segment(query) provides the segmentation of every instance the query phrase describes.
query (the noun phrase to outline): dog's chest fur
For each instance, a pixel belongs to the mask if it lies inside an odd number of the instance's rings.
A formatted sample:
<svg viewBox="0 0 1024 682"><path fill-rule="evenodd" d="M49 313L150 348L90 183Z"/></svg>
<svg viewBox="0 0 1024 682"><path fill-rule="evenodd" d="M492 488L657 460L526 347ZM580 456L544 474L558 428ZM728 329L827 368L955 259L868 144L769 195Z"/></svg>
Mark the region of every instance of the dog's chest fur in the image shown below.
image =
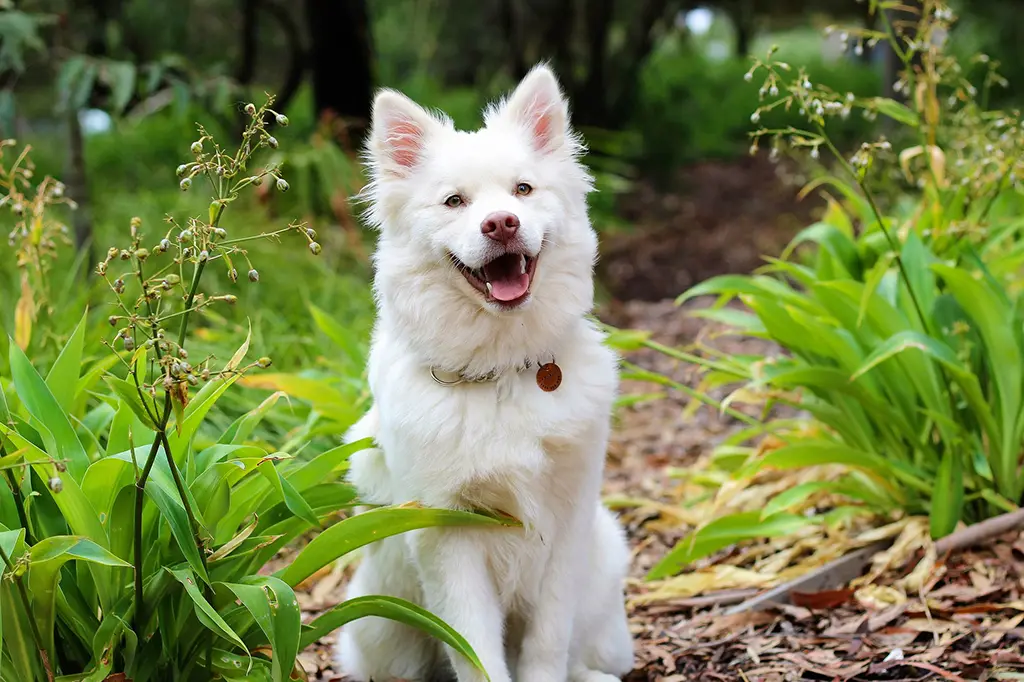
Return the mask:
<svg viewBox="0 0 1024 682"><path fill-rule="evenodd" d="M604 452L587 450L586 445L606 428L616 385L615 356L601 344L599 333L583 321L554 354L564 377L557 391L545 392L537 385L535 368L506 374L494 382L439 387L405 349L382 333L376 338L370 366L370 381L380 415L379 443L391 472L393 504L415 500L427 505L492 508L516 515L543 535L546 519L560 501L575 498L571 491L582 477L602 470Z"/></svg>

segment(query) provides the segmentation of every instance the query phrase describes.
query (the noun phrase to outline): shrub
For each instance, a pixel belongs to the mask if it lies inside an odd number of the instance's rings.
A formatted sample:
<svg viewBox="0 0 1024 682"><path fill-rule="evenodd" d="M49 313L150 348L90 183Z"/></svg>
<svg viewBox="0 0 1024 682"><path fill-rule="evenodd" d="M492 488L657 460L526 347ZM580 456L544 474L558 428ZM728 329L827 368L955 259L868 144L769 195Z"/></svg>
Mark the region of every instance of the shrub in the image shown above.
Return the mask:
<svg viewBox="0 0 1024 682"><path fill-rule="evenodd" d="M750 115L758 103L758 86L741 80L750 65L741 59L714 61L694 52L678 41L670 41L647 61L642 75L640 100L631 126L640 134L645 166L662 175L680 165L711 157L732 157L743 153L749 146ZM816 79L832 82L837 87L865 96L878 92L880 80L874 70L864 65L846 62L831 64L819 62L809 66L808 71ZM833 132L839 146L868 135L872 125L861 117L851 117ZM797 111L779 111L767 122L780 127L800 121Z"/></svg>
<svg viewBox="0 0 1024 682"><path fill-rule="evenodd" d="M246 106L250 118L237 151L224 149L201 127L189 161L178 168L181 190L212 189L208 214L148 232L142 220L132 220L127 240L107 252L96 271L110 288L105 312L113 328L96 353L89 342L84 305L77 310L80 321L47 368L28 359L23 338L9 342L9 368L0 378L0 507L0 626L0 679L24 682L64 678L102 680L116 673L134 680L290 680L299 650L344 623L369 614L397 619L430 632L479 663L462 637L432 615L407 602L387 597L366 597L342 603L309 624L302 624L294 588L322 567L376 539L430 525L473 524L509 525L509 519L411 506L373 509L326 526L356 504L355 491L344 482L347 456L369 442L334 447L299 458L252 437L257 427L274 411L277 393L225 425L212 418L244 373L271 366L269 357L248 360L250 336L226 362L196 351L191 331L218 308L236 305L237 295L208 293L203 274L212 269L224 270L229 281L252 279L249 245L260 240L299 242L315 255L322 250L311 229L296 223L260 234L227 234L225 216L242 191L267 182L284 191L288 186L275 165L250 172L251 156L272 143L264 120L271 102L262 107ZM267 575L263 569L274 554L301 535L321 530L284 568ZM5 170L4 203L10 209L18 191L32 197L30 175ZM29 223L27 249L48 233L44 209ZM47 177L35 196L54 198L58 185Z"/></svg>
<svg viewBox="0 0 1024 682"><path fill-rule="evenodd" d="M926 0L913 34L886 25L884 31L851 31L852 40L890 40L905 65L896 89L909 94L907 102L861 97L814 82L806 71L769 59L755 62L750 72L764 76L767 96L754 115L755 122L776 111L797 111L806 117L802 125L760 128L753 137L777 150L809 151L813 161L828 153L835 159L806 190L823 189L830 205L822 220L799 233L785 253L750 276L721 276L698 285L679 298L715 295L716 303L700 315L723 323L732 333L770 339L783 353L743 357L709 351L676 355L696 362L704 369L703 389L727 386L734 389L722 404L698 395L714 405L787 405L810 414L811 420L768 418L723 443L713 464L731 478L733 492L767 471L838 465L844 473L788 489L764 507L714 519L682 541L650 572L652 577L670 576L692 561L742 540L782 534L830 519L829 511L838 508L885 516L928 515L933 538L1024 503L1024 321L1019 283L1024 222L1020 218L1023 127L1018 113L985 110L955 59L943 53L944 37L954 18L942 1ZM830 135L832 124L857 109L892 119L894 135L863 144L850 158L842 154ZM749 313L723 307L730 299L740 299ZM985 87L999 81L989 70Z"/></svg>

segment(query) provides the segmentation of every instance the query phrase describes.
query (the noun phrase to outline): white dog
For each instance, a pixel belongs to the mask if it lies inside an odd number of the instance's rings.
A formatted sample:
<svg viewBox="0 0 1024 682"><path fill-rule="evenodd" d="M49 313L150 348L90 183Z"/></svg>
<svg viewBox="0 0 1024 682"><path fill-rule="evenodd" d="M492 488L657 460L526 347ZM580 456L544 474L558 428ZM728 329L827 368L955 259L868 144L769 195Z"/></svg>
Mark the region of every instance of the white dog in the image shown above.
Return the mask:
<svg viewBox="0 0 1024 682"><path fill-rule="evenodd" d="M611 682L632 669L633 649L624 607L623 582L629 556L621 527L599 501L611 406L617 387L617 362L586 315L592 306L597 238L589 223L585 198L592 180L577 159L583 147L569 126L567 104L550 69L542 65L532 70L507 100L487 110L483 129L463 133L395 91L382 91L375 99L369 148L371 220L380 230L374 283L379 311L368 367L375 407L347 434L350 441L372 435L379 449L364 450L352 457L350 477L365 501L375 504L419 503L448 508L502 510L523 521L524 528L429 529L397 536L369 546L348 590L348 597L382 593L414 601L441 617L469 641L493 682ZM342 627L338 645L342 672L360 681L456 679L461 682L486 679L465 658L412 628L379 618L366 618Z"/></svg>

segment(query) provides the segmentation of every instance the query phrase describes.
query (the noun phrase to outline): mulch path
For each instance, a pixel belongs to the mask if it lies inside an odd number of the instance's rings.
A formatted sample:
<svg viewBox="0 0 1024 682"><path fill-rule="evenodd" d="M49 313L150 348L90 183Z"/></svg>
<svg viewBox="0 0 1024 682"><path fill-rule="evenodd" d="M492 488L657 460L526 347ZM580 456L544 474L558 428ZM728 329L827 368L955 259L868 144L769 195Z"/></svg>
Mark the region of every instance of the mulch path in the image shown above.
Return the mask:
<svg viewBox="0 0 1024 682"><path fill-rule="evenodd" d="M627 589L638 667L626 680L775 682L785 680L1024 680L1024 532L1005 535L980 548L938 559L918 592L900 588L910 566L886 572L867 587L803 596L794 604L758 612L724 616L720 607L693 608L686 600L643 601L645 572L689 529L664 517L666 506L680 504L678 483L671 475L672 469L696 465L741 424L708 408L688 413L686 397L672 393L619 410L609 448L605 493L610 497L650 500L653 505L628 507L621 515L636 556ZM721 272L745 272L760 264L759 253L776 252L799 225L806 225L810 209L792 202L792 191L783 189L762 161L750 160L731 165L707 164L685 176L697 196L668 199L651 194L635 197L638 221L666 226L643 237L628 233L606 242L602 264L603 279L616 298L600 311L601 318L620 327L650 329L655 340L674 347L688 344L709 331L701 321L685 314L697 302L680 309L669 299L697 281ZM297 595L306 621L339 602L351 567L340 565L310 578ZM697 381L693 369L654 352L645 349L630 354L627 360L691 386ZM299 655L310 680L342 680L332 667L332 639L326 639ZM765 352L762 341L722 336L714 344L732 351ZM650 394L652 386L625 380L622 393ZM758 227L770 215L784 217L768 233ZM764 191L749 194L758 181Z"/></svg>

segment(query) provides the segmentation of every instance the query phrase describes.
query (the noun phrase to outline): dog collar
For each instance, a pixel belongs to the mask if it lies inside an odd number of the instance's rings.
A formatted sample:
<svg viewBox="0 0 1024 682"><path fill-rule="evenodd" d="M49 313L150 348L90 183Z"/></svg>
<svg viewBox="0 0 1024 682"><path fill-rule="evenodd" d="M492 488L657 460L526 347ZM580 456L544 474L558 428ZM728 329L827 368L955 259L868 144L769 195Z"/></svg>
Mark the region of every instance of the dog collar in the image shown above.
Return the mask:
<svg viewBox="0 0 1024 682"><path fill-rule="evenodd" d="M480 375L468 375L462 370L457 372L442 370L432 365L429 369L430 376L438 385L452 387L466 383L485 383L497 381L507 370L496 370ZM539 387L546 392L552 392L558 388L562 379L561 369L553 359L547 363L541 363L528 359L513 368L517 374L537 366L536 380Z"/></svg>

